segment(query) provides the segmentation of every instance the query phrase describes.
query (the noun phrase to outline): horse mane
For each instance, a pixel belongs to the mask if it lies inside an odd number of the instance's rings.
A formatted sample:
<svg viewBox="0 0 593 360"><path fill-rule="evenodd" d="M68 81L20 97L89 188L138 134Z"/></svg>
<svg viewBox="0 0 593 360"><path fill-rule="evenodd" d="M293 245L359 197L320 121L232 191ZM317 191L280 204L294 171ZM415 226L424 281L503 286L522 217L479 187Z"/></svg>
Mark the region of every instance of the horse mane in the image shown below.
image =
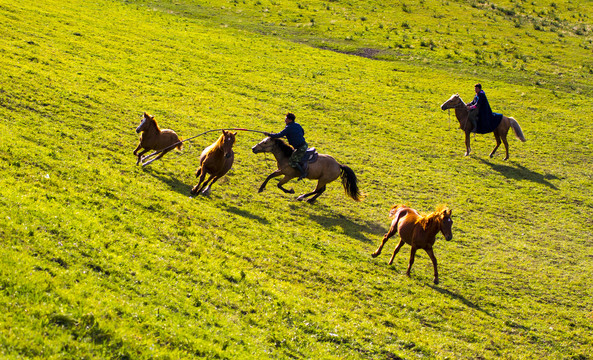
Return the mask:
<svg viewBox="0 0 593 360"><path fill-rule="evenodd" d="M215 142L205 148L202 152L203 155L208 154L217 149L223 148L222 147L223 143L225 134L223 132Z"/></svg>
<svg viewBox="0 0 593 360"><path fill-rule="evenodd" d="M222 133L213 145L213 148L218 148L222 147L223 143L224 143L224 139L225 135L226 134Z"/></svg>
<svg viewBox="0 0 593 360"><path fill-rule="evenodd" d="M156 128L157 132L161 132L161 130L154 116L152 116L148 115L145 111L144 115L146 119L147 118L151 123L153 123Z"/></svg>
<svg viewBox="0 0 593 360"><path fill-rule="evenodd" d="M279 139L275 139L275 142L276 144L280 149L283 153L285 157L290 157L292 154L294 150L290 145L286 144L283 140Z"/></svg>
<svg viewBox="0 0 593 360"><path fill-rule="evenodd" d="M417 223L421 225L424 230L426 230L428 226L432 223L436 221L442 221L442 220L447 212L450 212L449 208L445 205L439 205L434 212L431 213L427 215L422 216L421 218L417 220Z"/></svg>

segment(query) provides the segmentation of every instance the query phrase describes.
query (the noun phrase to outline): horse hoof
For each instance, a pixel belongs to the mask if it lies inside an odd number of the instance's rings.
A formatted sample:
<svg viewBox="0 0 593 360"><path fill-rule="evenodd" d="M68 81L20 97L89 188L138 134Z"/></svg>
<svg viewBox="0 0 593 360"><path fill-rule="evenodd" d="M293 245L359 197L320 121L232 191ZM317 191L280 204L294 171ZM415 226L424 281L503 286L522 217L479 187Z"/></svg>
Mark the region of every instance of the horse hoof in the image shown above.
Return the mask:
<svg viewBox="0 0 593 360"><path fill-rule="evenodd" d="M308 202L307 203L311 204L315 203L316 200L314 199L310 199L306 201Z"/></svg>
<svg viewBox="0 0 593 360"><path fill-rule="evenodd" d="M288 190L289 195L290 194L294 194L295 193L294 189L289 189L291 190Z"/></svg>
<svg viewBox="0 0 593 360"><path fill-rule="evenodd" d="M439 281L436 277L434 280L434 284L437 285L439 284Z"/></svg>
<svg viewBox="0 0 593 360"><path fill-rule="evenodd" d="M258 193L262 193L264 190L265 189L262 188L258 189Z"/></svg>
<svg viewBox="0 0 593 360"><path fill-rule="evenodd" d="M378 253L373 253L370 255L374 258L375 258L380 254Z"/></svg>
<svg viewBox="0 0 593 360"><path fill-rule="evenodd" d="M304 196L302 195L298 197L297 198L298 201L303 201L304 200Z"/></svg>

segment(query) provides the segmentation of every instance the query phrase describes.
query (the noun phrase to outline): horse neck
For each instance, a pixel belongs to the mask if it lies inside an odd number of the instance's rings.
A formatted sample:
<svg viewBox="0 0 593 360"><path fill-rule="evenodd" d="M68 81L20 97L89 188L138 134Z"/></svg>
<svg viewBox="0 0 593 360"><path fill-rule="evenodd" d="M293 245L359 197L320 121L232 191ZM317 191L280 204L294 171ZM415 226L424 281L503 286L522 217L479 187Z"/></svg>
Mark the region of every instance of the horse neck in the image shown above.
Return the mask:
<svg viewBox="0 0 593 360"><path fill-rule="evenodd" d="M467 121L469 113L466 107L464 106L459 106L455 108L455 114L457 118L460 123L464 123Z"/></svg>
<svg viewBox="0 0 593 360"><path fill-rule="evenodd" d="M161 131L157 123L152 121L150 121L147 125L146 127L147 128L142 131L146 134L157 135L161 133Z"/></svg>
<svg viewBox="0 0 593 360"><path fill-rule="evenodd" d="M279 146L275 146L272 150L271 152L272 154L275 158L277 162L278 166L279 169L283 167L282 165L288 163L289 157L287 157Z"/></svg>
<svg viewBox="0 0 593 360"><path fill-rule="evenodd" d="M220 137L217 141L206 148L205 147L204 153L210 154L208 153L215 153L217 152L224 153L222 145L223 144L221 139Z"/></svg>
<svg viewBox="0 0 593 360"><path fill-rule="evenodd" d="M434 238L440 230L440 222L439 217L438 215L433 213L429 215L424 219L425 223L424 228L425 232L432 238Z"/></svg>

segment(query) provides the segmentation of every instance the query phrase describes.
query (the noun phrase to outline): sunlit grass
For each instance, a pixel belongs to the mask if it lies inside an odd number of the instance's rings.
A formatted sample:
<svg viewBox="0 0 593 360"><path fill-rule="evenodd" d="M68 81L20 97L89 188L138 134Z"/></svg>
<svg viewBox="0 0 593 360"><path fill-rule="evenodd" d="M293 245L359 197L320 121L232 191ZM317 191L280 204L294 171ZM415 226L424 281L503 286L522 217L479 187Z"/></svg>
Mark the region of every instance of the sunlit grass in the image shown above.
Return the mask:
<svg viewBox="0 0 593 360"><path fill-rule="evenodd" d="M372 2L182 2L25 2L0 5L0 69L0 232L3 249L0 261L0 352L6 358L290 358L568 358L592 358L591 257L591 131L588 32L577 28L589 24L587 5L557 1L554 12L541 4L437 3L401 4L393 8ZM271 184L259 195L256 189L276 165L270 156L250 153L261 135L241 131L237 136L235 166L208 197L189 198L201 149L213 142L216 135L199 137L146 168L136 167L132 152L138 141L134 131L144 110L185 138L213 128L240 127L265 131L280 130L287 110L296 113L311 145L353 168L367 197L361 204L350 201L337 181L312 205L300 203ZM429 258L420 252L409 280L404 276L410 247L405 246L390 267L386 264L397 240L390 241L379 259L369 257L389 225L388 208L401 201L427 213L442 202L454 209L453 241L436 240L441 285L434 286ZM469 102L476 81L483 83L494 110L518 119L529 141L510 140L510 161L486 157L495 143L491 135L472 136L473 155L464 158L463 136L453 115L438 108L455 91ZM544 31L524 28L554 16L561 17L556 33L543 23ZM375 60L339 52L356 53L363 48L381 49ZM298 195L313 188L314 182L291 182ZM479 14L497 17L498 22L468 22ZM445 7L461 9L458 28ZM515 49L505 54L502 39L512 40ZM551 44L544 49L526 31ZM516 15L502 15L500 8L515 9Z"/></svg>

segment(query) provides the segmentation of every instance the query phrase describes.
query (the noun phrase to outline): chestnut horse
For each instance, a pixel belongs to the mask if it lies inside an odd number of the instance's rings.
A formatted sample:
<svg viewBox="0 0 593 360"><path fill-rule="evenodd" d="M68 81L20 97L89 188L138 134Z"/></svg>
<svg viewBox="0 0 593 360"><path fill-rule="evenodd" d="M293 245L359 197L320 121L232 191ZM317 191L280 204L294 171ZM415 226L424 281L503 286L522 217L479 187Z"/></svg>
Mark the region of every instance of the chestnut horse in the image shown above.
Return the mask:
<svg viewBox="0 0 593 360"><path fill-rule="evenodd" d="M419 248L425 250L432 261L434 269L434 283L438 284L437 260L433 252L433 246L436 240L435 237L439 231L442 233L447 241L452 240L452 227L451 210L445 206L438 207L436 211L425 216L421 216L417 211L409 207L402 205L395 205L390 209L389 216L393 219L389 230L384 236L380 245L371 257L376 257L381 254L382 249L388 239L397 232L400 234L400 241L395 250L388 264L391 265L396 255L405 242L411 246L411 250L409 263L406 274L409 278L411 268L414 262L416 252Z"/></svg>
<svg viewBox="0 0 593 360"><path fill-rule="evenodd" d="M358 187L357 180L354 171L347 166L339 164L331 155L319 154L318 159L308 165L307 179L318 180L315 191L301 195L296 199L303 200L310 196L315 195L306 201L313 203L326 189L326 185L340 177L344 188L347 195L356 201L362 200L362 196ZM262 184L257 192L261 193L270 179L283 175L285 176L278 182L277 186L286 193L294 193L293 189L286 189L282 186L292 179L299 176L300 172L289 165L289 159L293 151L293 148L280 139L273 139L268 137L252 147L253 153L257 153L268 152L273 154L276 159L278 169L269 175Z"/></svg>
<svg viewBox="0 0 593 360"><path fill-rule="evenodd" d="M143 118L140 124L136 129L137 133L143 132L140 136L140 141L133 153L137 158L137 166L140 162L158 154L155 158L142 164L142 166L146 166L152 162L159 159L174 148L181 150L182 148L182 143L179 137L173 130L167 129L160 129L154 117L144 112ZM155 150L155 153L143 157L144 154L151 150ZM145 149L139 153L137 152L141 149Z"/></svg>
<svg viewBox="0 0 593 360"><path fill-rule="evenodd" d="M234 161L234 153L232 149L237 132L233 132L222 130L220 137L212 144L204 149L200 156L200 166L196 173L196 177L199 177L199 183L195 185L191 191L191 195L200 194L207 195L213 184L230 170ZM207 173L211 176L204 182Z"/></svg>
<svg viewBox="0 0 593 360"><path fill-rule="evenodd" d="M461 128L465 133L465 139L466 151L465 156L469 155L471 151L470 142L470 133L473 129L473 125L468 118L469 112L464 101L460 98L459 94L454 94L446 102L441 105L441 109L444 110L454 108L456 116L459 122ZM502 141L505 145L506 153L504 160L508 160L509 156L509 149L507 139L508 130L512 127L517 138L523 142L526 141L521 128L516 120L511 117L502 116L502 119L500 123L493 132L497 144L489 155L492 158Z"/></svg>

